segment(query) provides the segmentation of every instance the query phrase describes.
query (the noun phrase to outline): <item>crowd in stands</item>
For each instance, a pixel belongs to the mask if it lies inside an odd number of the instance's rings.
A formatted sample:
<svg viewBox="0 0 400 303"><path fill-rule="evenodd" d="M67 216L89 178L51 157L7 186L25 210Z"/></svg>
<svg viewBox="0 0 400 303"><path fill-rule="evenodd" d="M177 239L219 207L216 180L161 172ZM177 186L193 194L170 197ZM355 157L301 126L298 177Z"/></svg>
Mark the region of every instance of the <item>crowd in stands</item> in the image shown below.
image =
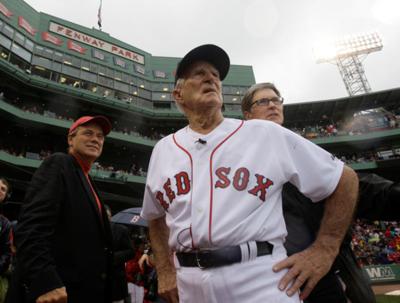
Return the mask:
<svg viewBox="0 0 400 303"><path fill-rule="evenodd" d="M146 173L141 166L136 163L132 163L131 167L128 169L117 168L112 165L108 165L95 162L92 169L93 172L110 172L109 177L119 179L126 181L129 175L146 176ZM0 144L0 150L5 152L16 157L25 158L35 160L43 160L47 157L53 153L53 151L43 149L38 152L28 151L27 152L28 148L17 148L7 145Z"/></svg>
<svg viewBox="0 0 400 303"><path fill-rule="evenodd" d="M51 110L47 108L45 104L41 104L35 103L30 104L21 100L19 97L12 98L11 100L4 98L4 94L0 94L0 98L1 98L8 103L26 112L37 114L47 117L62 120L73 122L76 116L71 110L67 108L64 110L57 108ZM148 140L158 141L166 135L159 130L154 128L146 129L140 129L134 125L128 125L128 123L124 123L117 120L113 121L113 126L112 131L118 132L127 135L138 137L142 137Z"/></svg>
<svg viewBox="0 0 400 303"><path fill-rule="evenodd" d="M376 221L372 222L357 219L352 228L352 240L351 245L359 263L362 266L380 264L391 264L393 263L400 264L400 226L399 222Z"/></svg>
<svg viewBox="0 0 400 303"><path fill-rule="evenodd" d="M308 139L348 135L352 136L365 134L372 131L386 130L400 127L400 105L399 108L389 111L379 108L361 112L356 115L340 121L334 121L325 115L322 116L319 124L302 127L288 127L293 131ZM76 115L67 107L64 110L58 107L50 109L44 104L40 104L37 102L30 104L28 102L22 101L19 97L7 98L4 94L0 92L0 98L24 111L42 115L47 117L69 121L73 121ZM136 137L142 137L148 140L157 141L176 130L173 128L167 129L161 127L157 129L153 127L149 128L140 128L132 123L114 120L113 123L113 131Z"/></svg>
<svg viewBox="0 0 400 303"><path fill-rule="evenodd" d="M381 108L376 109L364 112L353 117L348 118L346 121L339 121L335 122L325 116L323 116L320 123L315 125L300 128L292 127L291 130L308 139L337 136L351 135L349 136L366 134L372 131L378 131L391 129L400 127L400 106L399 109L391 111L387 111Z"/></svg>

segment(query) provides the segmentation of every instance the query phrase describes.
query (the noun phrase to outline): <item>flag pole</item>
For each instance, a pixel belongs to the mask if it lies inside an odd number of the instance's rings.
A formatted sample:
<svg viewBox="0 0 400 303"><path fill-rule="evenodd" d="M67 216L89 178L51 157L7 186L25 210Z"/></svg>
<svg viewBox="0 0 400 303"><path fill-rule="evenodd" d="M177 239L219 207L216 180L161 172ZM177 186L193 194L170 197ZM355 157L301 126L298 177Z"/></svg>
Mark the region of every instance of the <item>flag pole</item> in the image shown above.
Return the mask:
<svg viewBox="0 0 400 303"><path fill-rule="evenodd" d="M102 28L102 20L101 16L102 4L102 0L100 0L100 3L98 11L98 23L99 29L101 32Z"/></svg>

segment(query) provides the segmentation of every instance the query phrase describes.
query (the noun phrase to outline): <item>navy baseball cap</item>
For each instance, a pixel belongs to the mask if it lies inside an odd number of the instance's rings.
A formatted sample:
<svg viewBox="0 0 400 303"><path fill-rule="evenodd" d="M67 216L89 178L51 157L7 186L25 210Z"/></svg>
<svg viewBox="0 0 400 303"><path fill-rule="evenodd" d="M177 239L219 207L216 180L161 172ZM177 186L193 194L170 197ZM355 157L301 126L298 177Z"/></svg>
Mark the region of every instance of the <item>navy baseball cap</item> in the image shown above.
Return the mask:
<svg viewBox="0 0 400 303"><path fill-rule="evenodd" d="M215 67L218 70L220 77L221 82L225 78L229 70L230 64L230 60L228 54L221 48L215 45L211 44L207 44L196 47L186 54L178 64L175 75L175 84L179 78L182 78L188 67L192 64L197 61L204 61L209 63Z"/></svg>

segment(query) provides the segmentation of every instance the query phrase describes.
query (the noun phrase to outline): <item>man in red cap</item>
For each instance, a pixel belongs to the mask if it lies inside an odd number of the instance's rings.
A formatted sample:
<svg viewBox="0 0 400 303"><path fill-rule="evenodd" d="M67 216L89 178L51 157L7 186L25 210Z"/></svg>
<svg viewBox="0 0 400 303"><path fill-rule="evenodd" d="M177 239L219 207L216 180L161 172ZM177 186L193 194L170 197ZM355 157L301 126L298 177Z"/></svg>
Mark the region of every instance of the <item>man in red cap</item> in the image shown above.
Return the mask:
<svg viewBox="0 0 400 303"><path fill-rule="evenodd" d="M109 222L107 215L93 182L89 176L91 165L101 155L105 137L111 131L111 125L108 119L102 116L84 116L75 121L68 131L68 154L56 153L44 160L35 173L26 194L15 236L17 249L17 263L16 276L13 280L14 288L9 297L9 302L67 302L71 303L90 302L111 302L110 283L110 272L112 265L112 239Z"/></svg>

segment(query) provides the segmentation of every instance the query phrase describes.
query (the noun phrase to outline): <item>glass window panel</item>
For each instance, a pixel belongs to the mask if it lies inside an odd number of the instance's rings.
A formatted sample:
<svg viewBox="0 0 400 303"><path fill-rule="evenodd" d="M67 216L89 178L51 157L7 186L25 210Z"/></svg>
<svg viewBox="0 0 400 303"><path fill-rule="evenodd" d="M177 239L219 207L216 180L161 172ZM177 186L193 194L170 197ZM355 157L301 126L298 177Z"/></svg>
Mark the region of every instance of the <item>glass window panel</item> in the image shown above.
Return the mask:
<svg viewBox="0 0 400 303"><path fill-rule="evenodd" d="M66 65L63 65L62 68L62 73L75 77L77 77L77 79L80 75L80 70L76 68Z"/></svg>
<svg viewBox="0 0 400 303"><path fill-rule="evenodd" d="M122 73L118 71L114 71L114 79L121 81L122 79Z"/></svg>
<svg viewBox="0 0 400 303"><path fill-rule="evenodd" d="M101 52L95 49L92 49L92 56L97 59L104 61L105 59L105 55Z"/></svg>
<svg viewBox="0 0 400 303"><path fill-rule="evenodd" d="M27 39L25 41L24 47L25 45L25 48L32 52L34 47L34 44L31 40Z"/></svg>
<svg viewBox="0 0 400 303"><path fill-rule="evenodd" d="M0 20L0 30L1 30L4 23L1 21L1 18Z"/></svg>
<svg viewBox="0 0 400 303"><path fill-rule="evenodd" d="M54 60L59 62L63 62L63 57L64 57L62 53L58 52L54 52Z"/></svg>
<svg viewBox="0 0 400 303"><path fill-rule="evenodd" d="M98 67L98 73L101 75L105 75L106 73L106 68L104 66L100 65Z"/></svg>
<svg viewBox="0 0 400 303"><path fill-rule="evenodd" d="M15 33L14 42L16 42L21 45L24 45L24 42L25 38L21 33L17 32Z"/></svg>
<svg viewBox="0 0 400 303"><path fill-rule="evenodd" d="M131 82L132 77L127 74L123 73L122 74L122 81L127 83L131 83L132 81Z"/></svg>
<svg viewBox="0 0 400 303"><path fill-rule="evenodd" d="M148 99L150 100L151 98L151 92L141 88L139 88L138 93L139 96L143 98Z"/></svg>
<svg viewBox="0 0 400 303"><path fill-rule="evenodd" d="M152 83L152 90L154 91L158 91L158 92L162 91L163 86L162 83Z"/></svg>
<svg viewBox="0 0 400 303"><path fill-rule="evenodd" d="M38 45L36 45L35 48L35 54L43 54L44 52L44 48L42 46Z"/></svg>
<svg viewBox="0 0 400 303"><path fill-rule="evenodd" d="M239 87L238 86L238 90L240 94L240 95L244 95L246 91L247 91L249 87L243 86Z"/></svg>
<svg viewBox="0 0 400 303"><path fill-rule="evenodd" d="M141 66L137 65L134 65L135 69L136 72L140 74L143 74L144 76L145 72L145 68Z"/></svg>
<svg viewBox="0 0 400 303"><path fill-rule="evenodd" d="M53 62L52 64L52 68L54 71L61 72L62 64L57 62Z"/></svg>
<svg viewBox="0 0 400 303"><path fill-rule="evenodd" d="M99 83L100 84L104 86L110 87L112 88L114 83L113 83L114 81L113 80L106 77L102 76L99 75L98 81Z"/></svg>
<svg viewBox="0 0 400 303"><path fill-rule="evenodd" d="M15 43L13 43L11 51L26 61L30 63L32 54L20 46Z"/></svg>
<svg viewBox="0 0 400 303"><path fill-rule="evenodd" d="M223 99L225 103L236 103L240 102L241 99L239 95L223 95Z"/></svg>
<svg viewBox="0 0 400 303"><path fill-rule="evenodd" d="M171 94L167 93L165 93L153 92L152 95L152 100L157 101L171 101Z"/></svg>
<svg viewBox="0 0 400 303"><path fill-rule="evenodd" d="M156 70L154 70L153 73L155 78L159 78L163 79L167 78L166 73L162 71Z"/></svg>
<svg viewBox="0 0 400 303"><path fill-rule="evenodd" d="M82 70L81 73L81 78L88 81L95 83L97 82L97 74L95 74L88 72L84 70Z"/></svg>
<svg viewBox="0 0 400 303"><path fill-rule="evenodd" d="M36 65L48 68L50 69L51 65L51 61L46 58L35 56L34 56L32 61L32 65Z"/></svg>
<svg viewBox="0 0 400 303"><path fill-rule="evenodd" d="M138 85L138 79L140 78L134 77L133 76L129 83L134 85Z"/></svg>
<svg viewBox="0 0 400 303"><path fill-rule="evenodd" d="M81 64L81 68L85 70L90 70L90 62L85 60L82 60Z"/></svg>
<svg viewBox="0 0 400 303"><path fill-rule="evenodd" d="M46 48L44 48L44 50L42 54L45 57L51 59L53 58L53 55L54 51L50 49Z"/></svg>
<svg viewBox="0 0 400 303"><path fill-rule="evenodd" d="M14 30L14 29L6 24L5 24L2 31L5 35L12 39L13 38Z"/></svg>
<svg viewBox="0 0 400 303"><path fill-rule="evenodd" d="M120 67L125 68L127 67L127 65L125 61L117 57L114 57L114 64Z"/></svg>
<svg viewBox="0 0 400 303"><path fill-rule="evenodd" d="M106 68L106 75L111 78L114 78L114 70L110 68Z"/></svg>
<svg viewBox="0 0 400 303"><path fill-rule="evenodd" d="M138 87L134 86L135 85L130 85L130 89L129 93L134 94L132 95L137 96L138 94Z"/></svg>
<svg viewBox="0 0 400 303"><path fill-rule="evenodd" d="M96 73L98 73L98 65L95 63L91 62L90 64L90 68L91 72Z"/></svg>
<svg viewBox="0 0 400 303"><path fill-rule="evenodd" d="M123 83L118 81L115 81L115 89L118 90L128 93L129 92L129 88L128 84Z"/></svg>
<svg viewBox="0 0 400 303"><path fill-rule="evenodd" d="M72 57L72 60L71 61L73 66L80 67L81 65L81 59L77 57Z"/></svg>
<svg viewBox="0 0 400 303"><path fill-rule="evenodd" d="M64 64L72 65L72 56L68 55L69 54L64 54L63 56L63 60Z"/></svg>
<svg viewBox="0 0 400 303"><path fill-rule="evenodd" d="M4 36L0 34L0 44L7 49L10 49L11 45L12 41L11 43L11 40Z"/></svg>

